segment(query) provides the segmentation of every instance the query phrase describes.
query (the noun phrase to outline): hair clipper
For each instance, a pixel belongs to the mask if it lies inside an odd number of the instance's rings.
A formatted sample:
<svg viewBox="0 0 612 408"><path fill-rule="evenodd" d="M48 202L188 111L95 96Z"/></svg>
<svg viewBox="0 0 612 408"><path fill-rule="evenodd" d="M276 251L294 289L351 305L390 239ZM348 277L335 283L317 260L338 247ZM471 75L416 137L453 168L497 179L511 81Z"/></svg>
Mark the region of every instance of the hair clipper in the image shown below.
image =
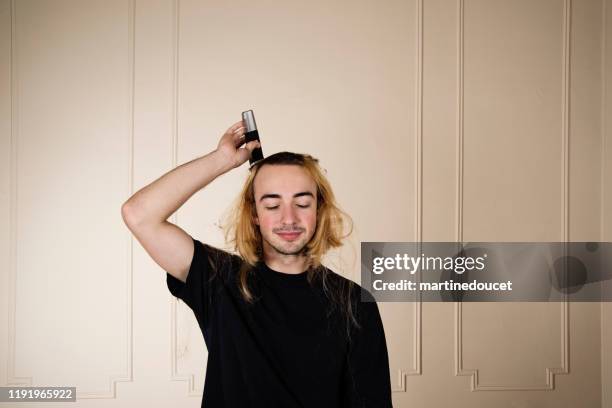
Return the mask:
<svg viewBox="0 0 612 408"><path fill-rule="evenodd" d="M242 112L242 119L244 122L246 127L245 140L245 144L251 141L257 140L261 143L258 132L253 112L252 110ZM263 153L261 147L258 147L253 150L249 159L249 162L251 166L256 162L264 158Z"/></svg>

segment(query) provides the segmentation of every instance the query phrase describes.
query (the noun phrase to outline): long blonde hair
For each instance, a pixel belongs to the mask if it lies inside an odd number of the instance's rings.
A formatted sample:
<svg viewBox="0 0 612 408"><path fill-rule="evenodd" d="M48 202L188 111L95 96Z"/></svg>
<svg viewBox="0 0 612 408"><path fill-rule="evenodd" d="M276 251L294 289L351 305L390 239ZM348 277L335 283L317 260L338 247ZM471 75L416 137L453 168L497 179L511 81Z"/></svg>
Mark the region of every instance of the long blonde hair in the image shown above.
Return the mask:
<svg viewBox="0 0 612 408"><path fill-rule="evenodd" d="M260 169L266 165L297 165L306 170L315 182L317 190L317 218L315 231L311 239L304 248L304 253L307 259L307 279L310 284L320 279L325 293L332 302L332 311L336 306L342 311L347 323L347 334L350 340L350 322L359 327L354 315L351 297L355 283L348 279L340 279L329 272L321 263L322 258L328 250L342 246L343 240L353 232L353 223L351 217L341 209L337 203L330 184L320 167L317 159L310 155L288 152L279 152L255 163L252 167L239 196L231 209L224 225L225 239L244 260L239 272L238 285L244 300L251 304L255 299L247 283L249 275L257 263L263 260L263 240L259 228L254 221L257 215L254 193L254 180ZM348 226L348 232L344 233L344 228Z"/></svg>

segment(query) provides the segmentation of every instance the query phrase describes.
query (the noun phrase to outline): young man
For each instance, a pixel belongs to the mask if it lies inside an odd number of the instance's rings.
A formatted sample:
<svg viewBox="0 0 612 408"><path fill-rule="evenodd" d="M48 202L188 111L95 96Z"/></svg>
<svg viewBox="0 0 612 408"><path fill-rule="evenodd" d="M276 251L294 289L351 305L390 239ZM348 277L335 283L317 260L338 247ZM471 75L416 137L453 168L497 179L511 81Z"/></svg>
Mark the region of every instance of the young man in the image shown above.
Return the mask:
<svg viewBox="0 0 612 408"><path fill-rule="evenodd" d="M331 187L312 156L285 152L277 153L254 164L230 219L226 235L238 254L227 252L194 239L179 227L166 221L185 201L220 175L243 164L259 144L256 140L244 145L244 123L240 121L231 126L222 137L215 151L176 168L134 194L122 207L122 215L129 228L147 252L165 271L169 290L192 309L203 334L208 351L208 361L201 407L212 408L370 407L383 408L392 407L388 356L385 335L377 304L369 293L356 284L322 265L321 258L329 249L339 247L343 238L343 213L337 206Z"/></svg>

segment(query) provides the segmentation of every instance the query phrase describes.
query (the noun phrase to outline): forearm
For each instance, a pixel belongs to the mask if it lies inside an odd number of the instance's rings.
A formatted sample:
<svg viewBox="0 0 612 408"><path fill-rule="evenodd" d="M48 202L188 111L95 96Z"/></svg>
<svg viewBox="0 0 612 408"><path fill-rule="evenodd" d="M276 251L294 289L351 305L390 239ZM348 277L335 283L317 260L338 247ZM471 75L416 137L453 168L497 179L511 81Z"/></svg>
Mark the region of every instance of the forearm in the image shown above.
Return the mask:
<svg viewBox="0 0 612 408"><path fill-rule="evenodd" d="M222 158L216 149L208 154L183 164L168 172L153 182L139 190L122 205L122 214L127 223L160 223L166 220L194 194L222 174L230 170L227 161Z"/></svg>

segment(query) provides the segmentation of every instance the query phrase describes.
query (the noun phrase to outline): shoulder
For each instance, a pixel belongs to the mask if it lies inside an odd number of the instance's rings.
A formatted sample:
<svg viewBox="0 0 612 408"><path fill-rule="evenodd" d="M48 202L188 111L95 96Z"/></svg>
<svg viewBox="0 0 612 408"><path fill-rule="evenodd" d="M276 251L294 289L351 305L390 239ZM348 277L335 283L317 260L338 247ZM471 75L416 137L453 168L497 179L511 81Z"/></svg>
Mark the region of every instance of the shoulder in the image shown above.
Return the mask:
<svg viewBox="0 0 612 408"><path fill-rule="evenodd" d="M325 276L326 284L329 289L342 293L344 298L349 298L354 309L355 310L377 308L375 299L371 292L366 289L356 282L339 274L328 267L323 267L326 271Z"/></svg>
<svg viewBox="0 0 612 408"><path fill-rule="evenodd" d="M327 280L337 286L345 287L350 289L352 296L357 296L365 300L370 301L374 301L374 298L372 294L358 283L339 274L333 270L327 267L323 266L326 272L326 276Z"/></svg>
<svg viewBox="0 0 612 408"><path fill-rule="evenodd" d="M320 271L317 275L321 278L322 282L327 288L335 290L348 289L354 290L354 286L357 285L355 282L339 274L333 270L328 267L322 265L319 267Z"/></svg>
<svg viewBox="0 0 612 408"><path fill-rule="evenodd" d="M243 264L243 259L239 256L227 250L211 244L201 242L200 240L194 238L194 255L212 271L216 273L220 273L224 277L229 275L236 271Z"/></svg>
<svg viewBox="0 0 612 408"><path fill-rule="evenodd" d="M343 305L341 309L344 313L348 311L346 306L350 305L349 315L353 315L351 319L357 325L351 324L351 333L359 332L361 336L375 336L384 335L384 329L379 308L375 298L371 292L357 283L339 274L326 267L327 271L328 288L334 288L329 292L335 292Z"/></svg>

